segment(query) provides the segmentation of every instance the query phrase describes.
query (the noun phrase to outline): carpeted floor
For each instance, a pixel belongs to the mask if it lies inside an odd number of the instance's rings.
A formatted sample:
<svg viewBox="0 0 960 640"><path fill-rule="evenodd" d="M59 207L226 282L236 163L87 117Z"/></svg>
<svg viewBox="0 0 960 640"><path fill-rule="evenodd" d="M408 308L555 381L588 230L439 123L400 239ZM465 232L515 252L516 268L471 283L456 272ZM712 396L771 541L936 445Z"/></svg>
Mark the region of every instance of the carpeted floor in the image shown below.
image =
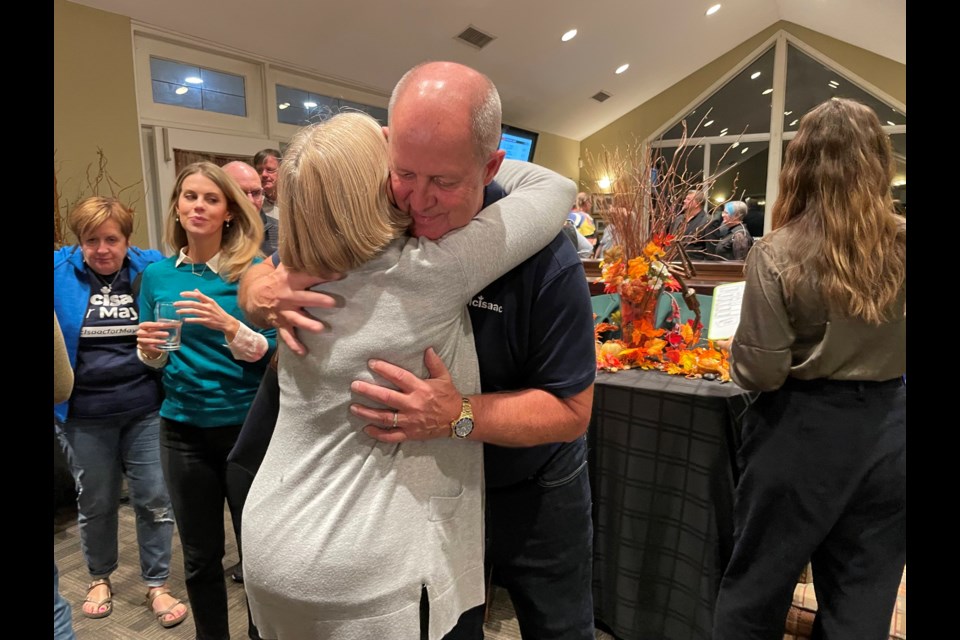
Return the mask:
<svg viewBox="0 0 960 640"><path fill-rule="evenodd" d="M196 636L192 617L173 629L162 629L143 603L146 589L140 579L133 510L126 503L120 507L120 565L111 578L114 590L114 611L109 617L97 621L82 617L81 606L90 579L81 552L75 513L67 509L60 512L55 523L54 545L55 557L60 573L60 592L72 605L74 627L78 640L191 640ZM521 636L507 592L495 589L489 620L485 628L485 640L518 640ZM234 582L227 577L231 634L234 639L246 638L246 617L243 585ZM175 533L170 584L175 596L186 599L183 570L183 561L179 538ZM231 567L239 560L228 514L225 510L224 524L228 539L224 568ZM597 638L611 640L613 636L597 631Z"/></svg>

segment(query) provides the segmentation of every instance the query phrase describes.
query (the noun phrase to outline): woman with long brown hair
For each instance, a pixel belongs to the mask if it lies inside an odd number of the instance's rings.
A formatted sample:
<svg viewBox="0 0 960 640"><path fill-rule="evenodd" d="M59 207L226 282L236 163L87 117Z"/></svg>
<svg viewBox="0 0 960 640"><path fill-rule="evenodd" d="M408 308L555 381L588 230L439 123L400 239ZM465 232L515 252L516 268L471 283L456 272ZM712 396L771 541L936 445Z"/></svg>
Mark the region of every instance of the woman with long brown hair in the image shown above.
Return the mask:
<svg viewBox="0 0 960 640"><path fill-rule="evenodd" d="M731 345L731 376L742 388L763 391L744 417L738 460L741 472L736 492L734 551L721 583L714 621L714 639L781 638L795 583L805 564L811 561L819 608L813 638L885 639L906 557L905 383L906 275L905 220L895 214L890 191L895 166L889 141L872 109L851 100L835 99L821 104L803 117L796 137L789 144L779 182L779 196L773 208L773 230L756 243L746 261L746 285L740 323Z"/></svg>

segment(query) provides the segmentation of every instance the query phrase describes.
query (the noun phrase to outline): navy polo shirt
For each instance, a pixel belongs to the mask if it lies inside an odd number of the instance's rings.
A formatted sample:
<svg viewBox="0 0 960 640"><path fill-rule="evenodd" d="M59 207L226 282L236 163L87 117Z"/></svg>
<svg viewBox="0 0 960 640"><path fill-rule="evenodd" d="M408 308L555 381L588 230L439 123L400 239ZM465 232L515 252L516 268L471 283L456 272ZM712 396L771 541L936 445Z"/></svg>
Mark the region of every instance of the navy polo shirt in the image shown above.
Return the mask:
<svg viewBox="0 0 960 640"><path fill-rule="evenodd" d="M561 398L571 397L589 387L595 380L596 362L592 303L583 266L569 240L560 232L549 245L478 293L469 304L480 368L482 392L486 393L534 388L545 390ZM484 444L486 485L493 488L508 486L535 475L563 444L556 443L523 448L511 448ZM485 190L484 207L507 195L494 181Z"/></svg>

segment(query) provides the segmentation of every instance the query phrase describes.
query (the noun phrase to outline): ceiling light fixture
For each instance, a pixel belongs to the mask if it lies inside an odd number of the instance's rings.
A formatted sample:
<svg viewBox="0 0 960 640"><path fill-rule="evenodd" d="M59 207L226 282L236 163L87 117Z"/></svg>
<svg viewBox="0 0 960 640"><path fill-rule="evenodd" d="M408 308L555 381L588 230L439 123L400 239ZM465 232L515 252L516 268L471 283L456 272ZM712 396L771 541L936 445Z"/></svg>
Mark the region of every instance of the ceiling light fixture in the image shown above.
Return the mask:
<svg viewBox="0 0 960 640"><path fill-rule="evenodd" d="M202 78L194 76L190 76L185 78L184 81L185 82L189 84L202 84L203 82Z"/></svg>
<svg viewBox="0 0 960 640"><path fill-rule="evenodd" d="M738 147L740 143L739 142L735 142L731 145L731 150L732 148L736 148Z"/></svg>
<svg viewBox="0 0 960 640"><path fill-rule="evenodd" d="M186 94L189 91L188 87L182 86L180 87L179 87L175 90L175 94L180 95Z"/></svg>
<svg viewBox="0 0 960 640"><path fill-rule="evenodd" d="M562 35L561 39L564 43L574 38L578 33L577 29L571 29Z"/></svg>
<svg viewBox="0 0 960 640"><path fill-rule="evenodd" d="M725 128L720 131L720 135L722 136L727 134L728 130L728 128Z"/></svg>
<svg viewBox="0 0 960 640"><path fill-rule="evenodd" d="M618 67L615 71L616 74L621 74L626 71L629 67L629 62Z"/></svg>
<svg viewBox="0 0 960 640"><path fill-rule="evenodd" d="M758 72L754 72L750 77L752 80L757 78L760 77L761 73L760 71L756 71Z"/></svg>
<svg viewBox="0 0 960 640"><path fill-rule="evenodd" d="M746 153L749 149L749 147L745 147L741 150L741 154L742 154Z"/></svg>
<svg viewBox="0 0 960 640"><path fill-rule="evenodd" d="M290 103L288 102L285 102L278 104L278 109L282 110L286 109L290 107Z"/></svg>
<svg viewBox="0 0 960 640"><path fill-rule="evenodd" d="M832 88L838 88L839 84L835 81L831 81L827 84Z"/></svg>
<svg viewBox="0 0 960 640"><path fill-rule="evenodd" d="M317 107L317 102L308 101L303 103L304 107L310 109L308 108L313 108Z"/></svg>
<svg viewBox="0 0 960 640"><path fill-rule="evenodd" d="M769 88L762 92L762 95L767 95L771 93L772 93L773 89L771 88Z"/></svg>
<svg viewBox="0 0 960 640"><path fill-rule="evenodd" d="M888 120L887 123L888 125L892 126L896 126L894 122Z"/></svg>
<svg viewBox="0 0 960 640"><path fill-rule="evenodd" d="M708 8L705 15L708 16L715 14L720 9L722 5L718 3Z"/></svg>
<svg viewBox="0 0 960 640"><path fill-rule="evenodd" d="M788 116L792 114L792 111L785 111L784 114L786 116Z"/></svg>
<svg viewBox="0 0 960 640"><path fill-rule="evenodd" d="M607 177L603 177L597 181L599 188L604 190L609 188L611 184L611 180Z"/></svg>
<svg viewBox="0 0 960 640"><path fill-rule="evenodd" d="M714 122L714 120L710 120L703 124L704 127L707 127L713 124Z"/></svg>
<svg viewBox="0 0 960 640"><path fill-rule="evenodd" d="M714 197L714 201L718 203L721 203L725 201L726 197L721 194L719 194Z"/></svg>
<svg viewBox="0 0 960 640"><path fill-rule="evenodd" d="M788 126L794 126L798 123L798 119L793 120Z"/></svg>

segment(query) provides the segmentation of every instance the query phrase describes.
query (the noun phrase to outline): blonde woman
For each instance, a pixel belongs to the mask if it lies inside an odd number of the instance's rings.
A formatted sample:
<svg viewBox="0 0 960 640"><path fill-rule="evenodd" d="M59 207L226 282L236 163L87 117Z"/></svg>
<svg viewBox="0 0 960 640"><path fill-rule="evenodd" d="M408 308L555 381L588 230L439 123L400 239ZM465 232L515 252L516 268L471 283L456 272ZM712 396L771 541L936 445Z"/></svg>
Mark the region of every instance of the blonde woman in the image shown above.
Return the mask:
<svg viewBox="0 0 960 640"><path fill-rule="evenodd" d="M343 280L323 285L324 291L344 300L343 306L323 312L327 331L300 335L309 352L302 359L281 346L279 375L281 394L277 426L246 501L243 530L245 584L254 618L263 638L420 638L439 639L456 624L460 613L483 602L482 445L475 440L450 438L392 444L378 442L362 431L369 421L351 413L353 379L373 380L366 363L376 355L426 377L423 352L432 347L465 394L479 391L478 364L466 305L473 294L556 238L576 193L572 182L537 166L506 161L495 145L469 158L472 170L489 172L511 195L480 212L470 223L436 241L406 236L409 219L388 200L387 144L377 122L365 114L345 113L304 129L291 141L280 169L281 259L288 267L314 275L344 273Z"/></svg>
<svg viewBox="0 0 960 640"><path fill-rule="evenodd" d="M276 343L275 332L251 329L236 302L238 280L246 268L262 259L259 253L263 232L258 213L239 187L217 166L205 162L190 164L180 172L169 204L164 239L176 254L145 269L140 294L142 320L138 334L139 358L149 366L161 368L165 395L161 409L161 461L174 508L183 549L187 592L193 609L198 639L229 640L226 588L222 563L224 552L223 504L226 499L237 524L242 506L234 503L225 482L226 457L233 445ZM154 306L160 301L174 302L183 318L179 351L159 351L167 335L166 325L155 321Z"/></svg>
<svg viewBox="0 0 960 640"><path fill-rule="evenodd" d="M162 259L160 252L132 247L129 242L134 226L133 212L116 198L91 196L78 203L67 217L70 229L80 243L54 252L54 308L61 327L75 382L70 399L54 405L58 434L79 490L77 500L81 547L91 578L80 613L86 618L101 619L113 612L113 586L109 578L118 565L118 514L122 482L126 478L135 514L141 576L146 586L148 604L161 625L168 628L185 620L188 608L170 593L168 581L174 518L161 467L159 445L161 391L156 375L137 361L136 340L140 311L134 285L147 266Z"/></svg>
<svg viewBox="0 0 960 640"><path fill-rule="evenodd" d="M906 277L905 220L896 216L889 191L895 166L888 137L872 109L851 100L837 99L819 105L802 118L798 132L787 148L773 212L773 229L748 254L741 322L732 341L731 376L742 387L763 392L744 417L740 454L741 474L736 493L734 551L721 583L714 624L715 639L781 638L797 577L806 563L811 561L819 608L812 637L875 640L886 638L906 555L906 391L905 387Z"/></svg>

